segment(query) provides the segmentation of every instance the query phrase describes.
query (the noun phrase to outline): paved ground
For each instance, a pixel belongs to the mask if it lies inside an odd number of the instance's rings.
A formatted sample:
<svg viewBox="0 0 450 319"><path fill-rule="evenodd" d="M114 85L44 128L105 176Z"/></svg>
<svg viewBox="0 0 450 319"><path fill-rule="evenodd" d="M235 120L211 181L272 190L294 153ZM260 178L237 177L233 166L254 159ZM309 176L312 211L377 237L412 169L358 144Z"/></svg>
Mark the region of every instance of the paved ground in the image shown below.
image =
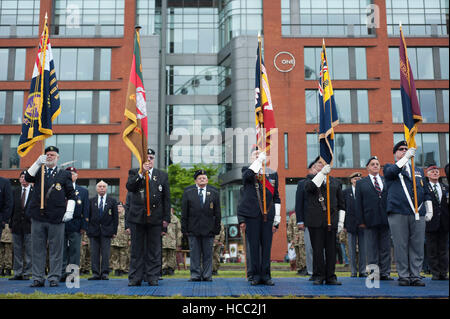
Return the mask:
<svg viewBox="0 0 450 319"><path fill-rule="evenodd" d="M211 282L190 282L186 279L164 278L158 287L150 287L146 283L139 287L127 287L128 279L111 279L107 281L89 281L85 279L80 279L80 288L67 288L64 282L59 287L49 288L47 281L44 288L30 288L31 281L10 281L5 278L0 279L0 294L13 293L19 293L28 294L37 291L50 294L73 294L77 293L94 294L153 296L172 297L170 296L201 297L228 296L233 297L249 295L274 296L278 297L287 296L302 296L310 298L323 296L353 298L449 298L449 281L432 281L428 278L424 279L427 287L399 287L397 281L380 281L380 288L367 288L365 278L359 278L341 277L342 286L315 286L306 278L274 278L275 286L252 286L242 278L216 278Z"/></svg>

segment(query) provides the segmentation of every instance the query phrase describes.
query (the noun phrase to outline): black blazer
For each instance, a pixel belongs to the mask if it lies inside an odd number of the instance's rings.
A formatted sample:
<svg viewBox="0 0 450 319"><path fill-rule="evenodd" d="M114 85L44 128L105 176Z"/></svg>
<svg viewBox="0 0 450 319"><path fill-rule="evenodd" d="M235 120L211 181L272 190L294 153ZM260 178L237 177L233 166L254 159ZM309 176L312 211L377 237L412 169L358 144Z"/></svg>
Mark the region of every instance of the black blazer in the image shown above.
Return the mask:
<svg viewBox="0 0 450 319"><path fill-rule="evenodd" d="M103 214L100 218L100 214L98 206L98 195L90 199L90 205L88 221L88 226L87 233L88 237L100 237L98 236L111 237L117 234L118 222L118 216L117 201L113 198L107 195L103 213Z"/></svg>
<svg viewBox="0 0 450 319"><path fill-rule="evenodd" d="M44 212L41 212L40 208L41 198L41 167L33 178L27 171L25 175L25 180L30 183L34 183L34 191L28 209L32 219L35 219L42 222L48 222L53 224L57 224L61 223L67 207L67 200L76 200L75 191L73 187L72 177L70 172L57 167L57 170L51 178L44 181L44 198L48 198L44 202Z"/></svg>
<svg viewBox="0 0 450 319"><path fill-rule="evenodd" d="M154 168L149 182L150 208L150 217L148 223L155 225L162 225L163 221L170 223L170 212L171 208L170 199L170 189L167 173L158 169ZM140 177L138 169L130 169L126 187L129 193L129 199L127 195L127 223L143 224L147 223L147 201L145 179Z"/></svg>
<svg viewBox="0 0 450 319"><path fill-rule="evenodd" d="M447 232L449 231L449 213L448 209L449 191L449 187L443 183L439 183L442 191L442 197L440 202L434 194L434 192L429 182L427 181L424 186L428 188L432 198L433 208L433 215L432 219L428 222L426 222L426 232L432 232L437 231L441 229Z"/></svg>
<svg viewBox="0 0 450 319"><path fill-rule="evenodd" d="M247 167L243 167L242 169L243 189L237 214L239 223L245 222L245 218L257 218L263 214L259 205L256 191L255 182L258 182L261 201L261 205L263 200L263 185L257 178L255 173ZM273 194L266 188L266 201L267 221L273 222L275 214L275 209L274 204L281 203L278 190L278 174L274 171L267 169L266 174L266 183L270 183L274 190Z"/></svg>
<svg viewBox="0 0 450 319"><path fill-rule="evenodd" d="M11 185L9 180L5 178L1 177L0 178L0 229L3 229L5 223L6 224L10 218L12 211L12 202L13 202Z"/></svg>
<svg viewBox="0 0 450 319"><path fill-rule="evenodd" d="M304 213L304 222L306 227L327 227L328 223L327 218L327 211L323 211L322 207L319 201L319 192L317 186L312 181L315 175L308 175L304 185L305 191L304 195L307 201L307 208ZM345 203L340 182L331 176L329 179L330 183L330 213L331 225L333 228L337 228L339 216L339 210L345 210ZM325 207L327 202L327 189L325 183L319 188L324 199Z"/></svg>
<svg viewBox="0 0 450 319"><path fill-rule="evenodd" d="M296 217L297 223L304 222L304 216L307 206L304 193L304 187L305 179L299 181L297 185L296 196L295 207Z"/></svg>
<svg viewBox="0 0 450 319"><path fill-rule="evenodd" d="M387 198L387 188L384 177L381 177L383 185L383 189L380 197L373 184L369 176L366 177L356 182L356 206L357 208L356 213L358 225L365 224L368 228L385 225L388 225L386 206Z"/></svg>
<svg viewBox="0 0 450 319"><path fill-rule="evenodd" d="M214 187L207 185L206 189L205 200L203 207L201 206L196 185L192 185L185 188L182 198L182 208L181 223L182 233L195 236L214 236L220 233L221 213L219 191Z"/></svg>
<svg viewBox="0 0 450 319"><path fill-rule="evenodd" d="M13 194L13 210L9 224L12 233L17 234L31 234L31 223L30 216L25 214L28 207L31 200L33 191L34 191L33 186L30 186L29 194L25 203L24 209L22 209L21 204L22 186L21 186L14 189Z"/></svg>
<svg viewBox="0 0 450 319"><path fill-rule="evenodd" d="M358 225L356 215L356 199L353 193L352 187L349 187L343 191L343 194L345 202L346 212L345 216L344 227L347 231L349 233L356 233L358 229Z"/></svg>

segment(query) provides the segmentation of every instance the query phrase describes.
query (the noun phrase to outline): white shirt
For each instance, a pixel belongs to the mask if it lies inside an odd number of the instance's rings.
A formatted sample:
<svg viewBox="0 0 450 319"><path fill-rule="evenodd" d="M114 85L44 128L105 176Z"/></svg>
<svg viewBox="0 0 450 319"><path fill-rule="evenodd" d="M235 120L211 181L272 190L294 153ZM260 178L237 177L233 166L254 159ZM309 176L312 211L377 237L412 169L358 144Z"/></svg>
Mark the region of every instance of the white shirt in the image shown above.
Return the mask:
<svg viewBox="0 0 450 319"><path fill-rule="evenodd" d="M21 186L22 190L21 191L21 196L22 194L23 189L25 189L25 197L24 204L26 205L28 197L30 190L31 186L30 184L26 187Z"/></svg>
<svg viewBox="0 0 450 319"><path fill-rule="evenodd" d="M356 198L355 191L355 186L352 185L352 191L354 198Z"/></svg>
<svg viewBox="0 0 450 319"><path fill-rule="evenodd" d="M148 172L149 176L149 180L151 180L152 176L152 174L153 168L151 168ZM144 176L146 175L144 175L140 173L139 172L139 176L142 178L146 177Z"/></svg>
<svg viewBox="0 0 450 319"><path fill-rule="evenodd" d="M104 206L105 208L107 194L105 192L105 195L103 195L103 207L102 207L104 211ZM101 197L102 196L98 195L98 206L100 209L100 205Z"/></svg>
<svg viewBox="0 0 450 319"><path fill-rule="evenodd" d="M372 183L374 186L375 188L374 178L376 178L379 186L382 191L383 189L383 183L379 174L376 176L369 174L370 179Z"/></svg>
<svg viewBox="0 0 450 319"><path fill-rule="evenodd" d="M203 192L202 194L203 198L203 204L205 203L206 191L206 187L207 186L203 187ZM197 186L197 192L199 196L200 193L200 188L201 187Z"/></svg>
<svg viewBox="0 0 450 319"><path fill-rule="evenodd" d="M441 187L439 183L434 183L430 181L430 184L433 191L434 193L434 185L436 185L436 187L439 197L439 202L441 201L442 197L442 191Z"/></svg>

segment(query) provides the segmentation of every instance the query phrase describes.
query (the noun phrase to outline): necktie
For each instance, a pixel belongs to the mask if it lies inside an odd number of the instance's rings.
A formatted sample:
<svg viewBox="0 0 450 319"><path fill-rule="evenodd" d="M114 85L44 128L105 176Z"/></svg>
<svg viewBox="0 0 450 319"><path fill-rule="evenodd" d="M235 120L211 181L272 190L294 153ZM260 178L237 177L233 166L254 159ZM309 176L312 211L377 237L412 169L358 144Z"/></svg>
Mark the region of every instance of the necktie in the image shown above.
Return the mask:
<svg viewBox="0 0 450 319"><path fill-rule="evenodd" d="M374 186L377 192L380 194L382 191L376 177L374 177Z"/></svg>
<svg viewBox="0 0 450 319"><path fill-rule="evenodd" d="M198 194L199 198L201 207L203 207L203 190L201 187L199 190L199 196Z"/></svg>
<svg viewBox="0 0 450 319"><path fill-rule="evenodd" d="M437 184L434 184L433 190L437 200L439 201L439 194L437 188Z"/></svg>
<svg viewBox="0 0 450 319"><path fill-rule="evenodd" d="M22 190L21 201L21 205L22 209L24 208L25 204L25 198L26 192L26 188L23 188Z"/></svg>
<svg viewBox="0 0 450 319"><path fill-rule="evenodd" d="M53 170L52 168L48 168L47 171L47 178L50 178Z"/></svg>
<svg viewBox="0 0 450 319"><path fill-rule="evenodd" d="M104 215L103 214L103 197L102 195L100 199L99 210L100 216Z"/></svg>

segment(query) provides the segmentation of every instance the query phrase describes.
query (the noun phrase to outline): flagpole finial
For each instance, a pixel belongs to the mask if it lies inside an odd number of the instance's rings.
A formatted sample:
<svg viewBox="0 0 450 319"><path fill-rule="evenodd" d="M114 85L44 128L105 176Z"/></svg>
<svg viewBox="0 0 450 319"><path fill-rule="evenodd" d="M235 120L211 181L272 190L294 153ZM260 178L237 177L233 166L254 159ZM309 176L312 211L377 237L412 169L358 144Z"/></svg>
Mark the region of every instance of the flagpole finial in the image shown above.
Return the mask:
<svg viewBox="0 0 450 319"><path fill-rule="evenodd" d="M135 28L135 30L138 30L142 28L140 25L136 25Z"/></svg>
<svg viewBox="0 0 450 319"><path fill-rule="evenodd" d="M45 16L46 21L48 19L48 15L46 11Z"/></svg>

